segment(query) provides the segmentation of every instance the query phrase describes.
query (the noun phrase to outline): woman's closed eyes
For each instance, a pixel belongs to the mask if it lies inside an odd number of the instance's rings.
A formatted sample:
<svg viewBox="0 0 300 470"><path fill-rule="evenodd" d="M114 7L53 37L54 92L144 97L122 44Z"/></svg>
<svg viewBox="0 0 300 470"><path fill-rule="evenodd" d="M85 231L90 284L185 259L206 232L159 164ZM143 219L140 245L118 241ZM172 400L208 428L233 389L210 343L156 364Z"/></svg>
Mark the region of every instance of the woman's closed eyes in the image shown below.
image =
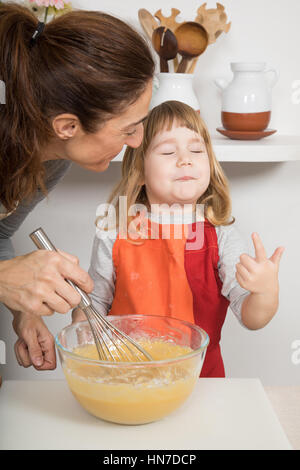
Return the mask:
<svg viewBox="0 0 300 470"><path fill-rule="evenodd" d="M128 132L124 133L128 136L131 136L135 134L137 130L138 129L134 129L132 132Z"/></svg>

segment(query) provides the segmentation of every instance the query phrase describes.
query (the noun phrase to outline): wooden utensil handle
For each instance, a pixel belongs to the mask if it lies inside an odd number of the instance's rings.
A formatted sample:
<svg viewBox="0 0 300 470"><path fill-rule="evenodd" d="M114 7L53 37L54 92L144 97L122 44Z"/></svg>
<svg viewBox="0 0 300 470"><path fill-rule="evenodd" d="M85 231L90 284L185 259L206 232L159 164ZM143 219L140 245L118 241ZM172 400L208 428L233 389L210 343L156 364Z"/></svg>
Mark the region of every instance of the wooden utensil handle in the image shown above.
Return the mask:
<svg viewBox="0 0 300 470"><path fill-rule="evenodd" d="M198 57L197 57L193 59L189 65L187 72L187 73L191 74L194 73L194 69L195 69L197 63Z"/></svg>
<svg viewBox="0 0 300 470"><path fill-rule="evenodd" d="M164 73L168 73L169 71L168 62L166 60L161 57L160 58L160 72Z"/></svg>
<svg viewBox="0 0 300 470"><path fill-rule="evenodd" d="M187 68L189 59L185 57L183 57L177 69L177 73L185 73Z"/></svg>

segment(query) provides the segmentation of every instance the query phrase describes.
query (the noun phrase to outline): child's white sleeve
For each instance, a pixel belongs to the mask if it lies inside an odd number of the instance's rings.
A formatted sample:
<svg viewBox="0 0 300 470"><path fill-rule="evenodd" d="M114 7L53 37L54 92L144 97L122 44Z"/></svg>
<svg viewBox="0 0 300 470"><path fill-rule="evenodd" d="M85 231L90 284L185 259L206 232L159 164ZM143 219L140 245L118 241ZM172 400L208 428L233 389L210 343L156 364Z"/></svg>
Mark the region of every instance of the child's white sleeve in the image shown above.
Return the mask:
<svg viewBox="0 0 300 470"><path fill-rule="evenodd" d="M93 291L90 295L93 304L98 311L104 315L107 315L111 307L113 301L115 289L115 273L112 256L112 251L116 236L114 232L108 232L98 231L95 236L92 249L91 262L89 270L89 273L94 282L94 287Z"/></svg>
<svg viewBox="0 0 300 470"><path fill-rule="evenodd" d="M223 296L227 298L230 302L230 308L233 312L241 324L243 325L241 317L241 308L245 297L251 293L240 286L235 276L236 274L236 265L239 261L240 255L248 252L247 247L238 231L232 224L228 226L220 226L216 227L216 231L218 239L219 256L218 269L220 278L223 284L221 292Z"/></svg>

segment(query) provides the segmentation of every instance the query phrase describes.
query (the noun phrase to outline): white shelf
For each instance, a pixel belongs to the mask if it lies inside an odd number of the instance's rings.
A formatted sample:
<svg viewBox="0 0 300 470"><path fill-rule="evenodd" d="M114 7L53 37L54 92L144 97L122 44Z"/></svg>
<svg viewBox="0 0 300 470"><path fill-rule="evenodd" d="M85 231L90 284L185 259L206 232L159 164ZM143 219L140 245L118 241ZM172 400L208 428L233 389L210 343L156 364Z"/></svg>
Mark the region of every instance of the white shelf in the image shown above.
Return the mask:
<svg viewBox="0 0 300 470"><path fill-rule="evenodd" d="M232 140L222 135L212 135L212 140L214 149L217 159L221 162L279 162L300 160L300 136L288 135L282 135L274 134L274 135L255 141ZM125 148L113 161L122 161Z"/></svg>
<svg viewBox="0 0 300 470"><path fill-rule="evenodd" d="M216 156L219 161L230 162L279 162L300 160L300 136L284 135L278 135L274 134L274 135L255 141L232 140L224 136L212 136L213 145Z"/></svg>

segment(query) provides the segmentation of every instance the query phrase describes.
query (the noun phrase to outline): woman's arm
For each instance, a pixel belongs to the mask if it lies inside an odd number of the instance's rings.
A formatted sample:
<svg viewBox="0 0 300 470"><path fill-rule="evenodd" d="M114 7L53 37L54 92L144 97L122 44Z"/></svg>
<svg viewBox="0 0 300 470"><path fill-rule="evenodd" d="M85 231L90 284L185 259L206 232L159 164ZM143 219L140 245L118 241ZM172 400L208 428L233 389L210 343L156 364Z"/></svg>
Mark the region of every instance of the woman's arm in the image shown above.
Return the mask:
<svg viewBox="0 0 300 470"><path fill-rule="evenodd" d="M41 191L38 191L30 202L21 201L14 212L0 220L0 302L4 303L9 309L35 315L48 315L54 312L65 313L78 304L80 300L79 294L67 284L64 278L68 278L72 280L87 292L91 292L93 288L93 282L88 274L80 268L76 257L63 252L55 253L50 253L43 250L38 250L23 256L14 257L14 253L11 238L21 225L28 215L45 196ZM71 163L62 159L44 162L46 173L46 186L49 193L63 177Z"/></svg>

